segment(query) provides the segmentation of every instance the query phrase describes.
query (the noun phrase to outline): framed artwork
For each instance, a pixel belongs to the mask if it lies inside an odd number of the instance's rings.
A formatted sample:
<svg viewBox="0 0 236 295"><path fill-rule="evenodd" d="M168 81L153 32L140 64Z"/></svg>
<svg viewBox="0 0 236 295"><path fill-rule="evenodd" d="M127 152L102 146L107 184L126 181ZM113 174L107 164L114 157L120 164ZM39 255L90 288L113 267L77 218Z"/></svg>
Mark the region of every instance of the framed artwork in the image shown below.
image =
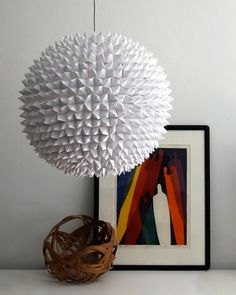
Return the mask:
<svg viewBox="0 0 236 295"><path fill-rule="evenodd" d="M152 153L148 159L131 171L116 177L95 178L95 217L110 222L116 230L119 244L116 258L114 262L114 269L128 269L193 270L207 270L210 266L210 190L209 155L209 127L196 125L188 126L166 126L168 132L160 143L160 147Z"/></svg>

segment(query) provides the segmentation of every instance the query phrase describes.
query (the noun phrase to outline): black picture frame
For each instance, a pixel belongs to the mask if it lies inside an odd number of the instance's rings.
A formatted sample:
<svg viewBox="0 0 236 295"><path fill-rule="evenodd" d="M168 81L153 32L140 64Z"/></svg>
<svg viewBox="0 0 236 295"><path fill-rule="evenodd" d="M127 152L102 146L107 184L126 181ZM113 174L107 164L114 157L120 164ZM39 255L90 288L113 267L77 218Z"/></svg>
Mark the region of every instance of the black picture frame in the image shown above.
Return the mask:
<svg viewBox="0 0 236 295"><path fill-rule="evenodd" d="M170 125L166 126L166 130L174 130L203 131L204 133L204 148L205 170L205 205L204 203L205 209L205 263L201 265L113 265L113 270L184 270L208 270L210 267L210 130L209 126L205 125ZM99 220L99 178L94 177L94 217Z"/></svg>

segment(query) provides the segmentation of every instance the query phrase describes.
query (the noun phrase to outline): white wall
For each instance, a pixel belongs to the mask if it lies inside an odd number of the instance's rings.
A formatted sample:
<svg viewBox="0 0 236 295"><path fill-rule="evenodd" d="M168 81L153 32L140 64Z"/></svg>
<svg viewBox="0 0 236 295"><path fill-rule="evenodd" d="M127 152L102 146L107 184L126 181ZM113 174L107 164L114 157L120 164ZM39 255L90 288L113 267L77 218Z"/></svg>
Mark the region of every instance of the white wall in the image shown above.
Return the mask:
<svg viewBox="0 0 236 295"><path fill-rule="evenodd" d="M42 0L38 1L26 0L2 0L0 4L0 118L0 216L0 268L37 268L43 266L41 248L43 239L52 225L67 215L82 213L93 214L93 181L90 179L66 176L40 159L26 140L25 135L21 132L22 128L19 117L20 111L19 90L23 89L21 82L28 67L32 63L33 59L38 58L42 50L68 32L85 31L90 31L92 10L91 1L75 0Z"/></svg>
<svg viewBox="0 0 236 295"><path fill-rule="evenodd" d="M211 129L211 247L213 268L236 268L236 195L235 191L236 177L236 162L233 152L236 146L236 136L234 130L236 126L236 79L236 0L230 0L164 0L97 0L97 31L119 32L138 41L154 52L165 69L172 84L173 94L175 98L171 124L209 124ZM92 0L1 0L0 5L0 116L0 140L1 144L0 169L0 268L42 267L41 242L51 225L64 216L73 213L85 213L92 214L93 206L93 183L91 179L64 176L38 158L26 141L20 126L18 92L22 87L21 81L27 68L45 47L65 34L92 30Z"/></svg>

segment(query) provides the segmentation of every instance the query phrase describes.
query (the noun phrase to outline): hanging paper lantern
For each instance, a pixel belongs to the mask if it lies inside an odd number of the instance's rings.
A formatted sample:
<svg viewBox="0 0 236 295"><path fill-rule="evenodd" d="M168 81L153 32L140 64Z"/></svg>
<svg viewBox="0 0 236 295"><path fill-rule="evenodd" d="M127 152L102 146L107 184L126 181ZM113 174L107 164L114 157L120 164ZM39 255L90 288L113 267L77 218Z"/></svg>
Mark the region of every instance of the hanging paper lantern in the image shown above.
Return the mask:
<svg viewBox="0 0 236 295"><path fill-rule="evenodd" d="M143 162L157 146L160 139L165 131L164 126L168 124L167 120L169 116L168 112L171 108L169 83L163 70L151 53L138 43L117 34L100 34L94 33L90 36L78 34L74 36L65 36L62 40L47 48L41 55L40 60L35 60L23 82L25 87L21 93L23 125L27 137L41 158L66 173L81 176L93 176L118 175L125 171L129 171L137 165Z"/></svg>

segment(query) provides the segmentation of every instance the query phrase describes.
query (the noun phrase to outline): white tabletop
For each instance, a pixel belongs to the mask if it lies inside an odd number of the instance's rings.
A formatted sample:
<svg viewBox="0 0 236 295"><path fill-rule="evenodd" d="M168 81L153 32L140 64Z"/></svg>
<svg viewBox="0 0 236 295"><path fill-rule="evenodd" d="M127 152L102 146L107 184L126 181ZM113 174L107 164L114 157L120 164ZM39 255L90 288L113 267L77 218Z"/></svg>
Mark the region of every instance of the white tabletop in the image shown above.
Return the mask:
<svg viewBox="0 0 236 295"><path fill-rule="evenodd" d="M216 295L236 295L236 271L223 271L217 270L205 272L189 271L166 271L110 271L92 283L77 284L60 282L55 279L44 270L0 270L0 294L9 295L7 294L26 295L71 295L75 294L90 295L96 294L97 295L123 295L127 294L144 295L148 294L167 295L193 295L197 294Z"/></svg>

